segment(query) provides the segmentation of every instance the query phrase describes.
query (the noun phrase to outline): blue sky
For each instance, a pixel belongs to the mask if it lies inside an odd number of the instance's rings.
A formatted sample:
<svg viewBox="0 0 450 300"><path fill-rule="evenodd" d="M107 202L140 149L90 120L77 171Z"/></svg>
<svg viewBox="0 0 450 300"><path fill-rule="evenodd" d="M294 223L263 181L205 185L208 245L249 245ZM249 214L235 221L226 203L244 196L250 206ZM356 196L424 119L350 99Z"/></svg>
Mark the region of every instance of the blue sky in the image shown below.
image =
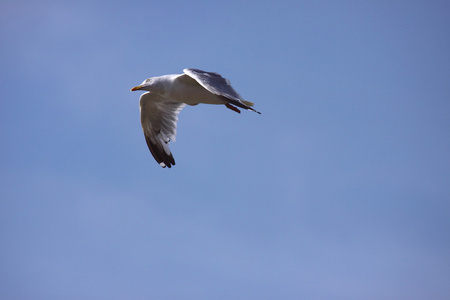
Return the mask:
<svg viewBox="0 0 450 300"><path fill-rule="evenodd" d="M0 299L448 299L450 292L450 80L450 2L443 1L45 1L1 1L0 6L0 96L0 164ZM139 124L138 93L129 89L151 76L179 73L186 67L218 72L230 79L236 90L246 99L254 102L261 115L245 111L239 115L223 107L203 105L184 108L179 117L177 142L170 145L177 164L172 169L160 169L148 150Z"/></svg>

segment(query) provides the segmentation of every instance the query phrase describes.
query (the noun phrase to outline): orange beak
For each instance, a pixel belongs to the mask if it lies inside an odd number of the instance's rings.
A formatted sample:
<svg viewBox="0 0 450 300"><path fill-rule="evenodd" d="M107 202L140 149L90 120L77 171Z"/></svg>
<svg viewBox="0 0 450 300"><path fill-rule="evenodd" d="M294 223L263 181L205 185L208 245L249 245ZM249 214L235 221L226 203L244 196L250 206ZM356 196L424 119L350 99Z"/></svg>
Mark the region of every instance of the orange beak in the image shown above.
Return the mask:
<svg viewBox="0 0 450 300"><path fill-rule="evenodd" d="M140 90L142 87L142 85L140 85L135 87L134 87L130 90L133 91Z"/></svg>

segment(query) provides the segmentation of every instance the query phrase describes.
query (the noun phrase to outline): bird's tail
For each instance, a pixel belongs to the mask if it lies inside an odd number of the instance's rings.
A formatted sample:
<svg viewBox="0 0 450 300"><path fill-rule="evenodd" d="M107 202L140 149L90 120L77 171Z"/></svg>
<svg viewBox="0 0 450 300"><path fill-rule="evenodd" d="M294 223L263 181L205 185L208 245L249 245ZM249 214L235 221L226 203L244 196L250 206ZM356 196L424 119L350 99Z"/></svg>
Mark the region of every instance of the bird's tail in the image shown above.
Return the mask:
<svg viewBox="0 0 450 300"><path fill-rule="evenodd" d="M242 107L252 111L257 112L255 113L261 114L260 112L252 108L253 105L254 107L254 103L249 101L243 100L241 101L248 107Z"/></svg>
<svg viewBox="0 0 450 300"><path fill-rule="evenodd" d="M233 104L234 105L238 107L253 111L259 114L262 114L258 111L257 111L251 107L252 105L253 107L254 103L249 101L243 100L237 100L221 96L224 99L225 103ZM233 108L232 110L234 110Z"/></svg>

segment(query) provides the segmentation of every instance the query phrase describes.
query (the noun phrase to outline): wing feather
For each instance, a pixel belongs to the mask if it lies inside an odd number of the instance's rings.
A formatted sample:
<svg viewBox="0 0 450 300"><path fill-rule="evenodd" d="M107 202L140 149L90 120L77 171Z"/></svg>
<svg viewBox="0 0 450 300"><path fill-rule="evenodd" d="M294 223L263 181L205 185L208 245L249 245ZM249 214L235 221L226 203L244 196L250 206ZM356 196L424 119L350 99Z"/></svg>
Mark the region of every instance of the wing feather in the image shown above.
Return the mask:
<svg viewBox="0 0 450 300"><path fill-rule="evenodd" d="M192 78L196 80L199 84L212 93L221 96L237 101L243 101L242 97L237 93L231 85L230 81L219 74L214 72L210 72L204 71L197 69L189 69L189 68L182 71Z"/></svg>
<svg viewBox="0 0 450 300"><path fill-rule="evenodd" d="M196 69L187 68L183 70L184 73L195 80L203 87L210 92L214 94L219 96L226 101L239 107L259 113L259 112L252 108L253 103L248 101L243 100L240 94L234 90L229 80L223 77L219 74L214 72L209 72Z"/></svg>
<svg viewBox="0 0 450 300"><path fill-rule="evenodd" d="M175 161L169 147L170 141L175 141L176 137L176 130L179 112L180 112L186 104L169 100L150 92L148 92L141 95L140 100L141 123L148 147L155 160L163 167L171 168L172 165L175 165Z"/></svg>

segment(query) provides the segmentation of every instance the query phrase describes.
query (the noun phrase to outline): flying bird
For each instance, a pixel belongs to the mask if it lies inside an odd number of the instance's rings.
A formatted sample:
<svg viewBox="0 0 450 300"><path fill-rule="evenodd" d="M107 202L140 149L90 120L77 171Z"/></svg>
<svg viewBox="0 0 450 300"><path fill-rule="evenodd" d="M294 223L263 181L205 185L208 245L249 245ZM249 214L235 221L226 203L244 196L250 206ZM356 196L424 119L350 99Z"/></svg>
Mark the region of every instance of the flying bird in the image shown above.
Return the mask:
<svg viewBox="0 0 450 300"><path fill-rule="evenodd" d="M169 142L176 140L176 130L178 115L185 105L196 105L200 103L211 104L223 104L228 108L240 114L240 110L237 107L260 113L251 107L255 104L244 100L232 87L229 80L217 73L204 71L196 69L183 69L184 74L165 75L144 80L141 85L132 88L131 91L141 90L148 91L140 96L140 103L141 123L148 148L155 159L163 168L175 165L175 161L169 147Z"/></svg>

